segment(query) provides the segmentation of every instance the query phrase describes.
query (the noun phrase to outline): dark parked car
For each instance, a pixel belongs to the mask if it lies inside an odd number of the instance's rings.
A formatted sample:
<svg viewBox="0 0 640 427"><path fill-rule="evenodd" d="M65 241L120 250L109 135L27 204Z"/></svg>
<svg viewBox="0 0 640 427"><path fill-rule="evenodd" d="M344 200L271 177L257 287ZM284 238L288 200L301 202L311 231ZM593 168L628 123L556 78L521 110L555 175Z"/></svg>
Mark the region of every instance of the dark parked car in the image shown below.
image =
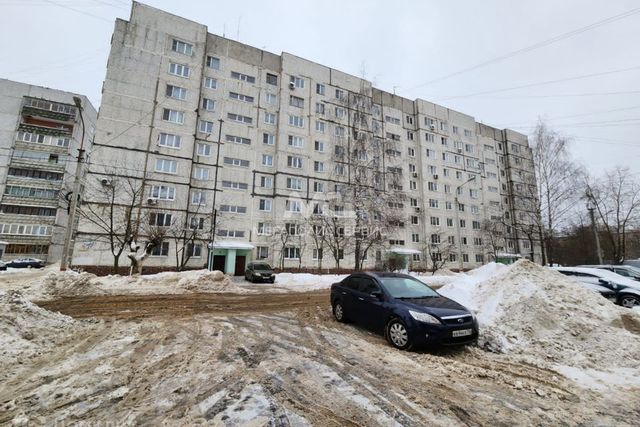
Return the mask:
<svg viewBox="0 0 640 427"><path fill-rule="evenodd" d="M245 270L245 279L252 282L261 281L269 282L274 284L276 276L272 268L268 263L264 262L249 262Z"/></svg>
<svg viewBox="0 0 640 427"><path fill-rule="evenodd" d="M462 345L476 342L478 337L478 324L471 312L463 306L439 294L430 287L409 275L394 273L357 273L349 276L338 283L334 283L331 288L331 301L334 317L340 322L352 321L384 335L390 344L402 350L418 347L444 345Z"/></svg>
<svg viewBox="0 0 640 427"><path fill-rule="evenodd" d="M6 263L6 266L12 268L41 268L45 267L44 261L34 258L21 258L15 259L10 261Z"/></svg>

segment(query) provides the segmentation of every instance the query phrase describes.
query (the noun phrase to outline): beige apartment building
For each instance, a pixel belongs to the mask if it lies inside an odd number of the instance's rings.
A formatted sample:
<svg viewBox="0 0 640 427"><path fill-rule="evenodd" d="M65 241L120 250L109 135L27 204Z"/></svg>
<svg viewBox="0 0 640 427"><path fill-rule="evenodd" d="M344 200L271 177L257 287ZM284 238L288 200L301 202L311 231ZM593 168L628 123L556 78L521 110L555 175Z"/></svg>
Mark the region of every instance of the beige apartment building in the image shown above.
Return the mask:
<svg viewBox="0 0 640 427"><path fill-rule="evenodd" d="M6 242L5 254L0 254L3 261L19 258L34 257L49 262L60 261L68 218L67 211L73 186L78 150L83 134L80 113L74 102L73 97L80 97L84 122L84 148L89 149L92 142L97 113L86 97L63 91L0 79L0 241Z"/></svg>
<svg viewBox="0 0 640 427"><path fill-rule="evenodd" d="M356 257L349 246L349 223L362 214L354 207L359 201L338 201L360 178L370 176L370 186L385 209L397 216L392 227L375 230L379 238L361 258L363 268L378 267L393 253L408 257L412 268L428 267L427 258L444 259L450 268L472 268L500 256L539 256L539 243L521 233L534 214L525 202L534 169L526 135L482 125L470 116L421 99L411 100L379 90L368 81L287 53L278 55L209 33L204 25L134 2L130 21L116 20L89 173L85 206L95 216L81 215L73 262L78 266L113 265L114 254L135 234L138 245L153 236L162 236L145 265L161 268L205 266L209 255L213 268L240 274L248 260L261 259L285 267L314 267L333 268L339 258L341 267L352 268ZM331 233L345 235L344 249L317 246L311 233L315 217L330 216L345 224ZM500 235L491 249L487 243L484 223L499 222ZM107 217L116 219L117 228L99 223ZM368 172L360 173L356 162L366 162Z"/></svg>

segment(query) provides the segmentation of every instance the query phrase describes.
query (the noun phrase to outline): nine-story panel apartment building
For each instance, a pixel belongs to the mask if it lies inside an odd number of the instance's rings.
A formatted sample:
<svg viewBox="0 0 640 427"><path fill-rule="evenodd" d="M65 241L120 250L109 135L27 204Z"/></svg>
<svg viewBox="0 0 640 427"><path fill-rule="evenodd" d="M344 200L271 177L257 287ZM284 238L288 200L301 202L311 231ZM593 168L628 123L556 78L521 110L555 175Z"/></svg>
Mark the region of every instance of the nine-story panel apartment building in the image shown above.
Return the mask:
<svg viewBox="0 0 640 427"><path fill-rule="evenodd" d="M336 266L335 258L310 243L308 218L314 215L328 215L349 221L348 208L334 198L355 179L354 152L375 168L370 185L400 196L399 201L382 201L400 217L366 256L364 266L371 267L383 260L389 251L407 254L417 267L438 248L449 248L438 255L455 267L472 267L489 261L491 250L537 257L539 244L518 231L533 220L526 190L531 190L533 166L526 135L478 124L472 117L420 99L413 101L376 89L367 81L286 53L277 55L209 33L206 26L134 2L130 21L117 20L108 63L94 149L101 161L90 165L88 181L96 188L87 192L85 203L103 218L107 212L122 226L109 229L95 220L81 220L74 258L75 265L110 265L124 238L109 236L124 231L142 241L160 233L162 242L155 247L146 265L165 267L204 265L212 235L216 267L234 273L249 259L263 259L286 266L316 267L321 257L323 267ZM505 239L488 249L484 222L499 222ZM340 254L341 266L353 266L353 255L347 250ZM368 145L363 149L353 149L361 135ZM109 206L118 205L125 214L115 214Z"/></svg>

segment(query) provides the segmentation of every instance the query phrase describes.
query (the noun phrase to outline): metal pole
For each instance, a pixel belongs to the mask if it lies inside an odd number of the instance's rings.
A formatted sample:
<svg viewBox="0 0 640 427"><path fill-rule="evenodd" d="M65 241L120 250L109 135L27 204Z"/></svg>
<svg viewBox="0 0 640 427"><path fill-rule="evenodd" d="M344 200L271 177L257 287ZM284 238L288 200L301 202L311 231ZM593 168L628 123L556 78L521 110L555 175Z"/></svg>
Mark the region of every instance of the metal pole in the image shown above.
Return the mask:
<svg viewBox="0 0 640 427"><path fill-rule="evenodd" d="M461 229L459 215L459 208L458 193L461 188L468 183L475 180L475 175L471 176L467 181L460 185L456 189L455 199L456 219L457 234L458 242L458 254L459 270L462 271L464 267L463 266L462 252Z"/></svg>
<svg viewBox="0 0 640 427"><path fill-rule="evenodd" d="M593 230L596 244L596 247L598 259L599 264L602 265L603 263L599 237L597 230L594 212L594 208L593 207L589 207L588 209L590 216Z"/></svg>
<svg viewBox="0 0 640 427"><path fill-rule="evenodd" d="M70 263L73 252L72 238L75 225L76 212L81 188L81 182L82 166L84 155L83 142L84 144L85 128L81 98L73 96L73 99L75 104L79 111L82 129L80 146L78 151L74 187L71 199L70 212L69 211L67 226L65 232L65 237L61 262L60 271L65 271Z"/></svg>
<svg viewBox="0 0 640 427"><path fill-rule="evenodd" d="M207 266L209 270L213 270L213 264L212 255L216 229L217 213L216 205L217 189L219 165L219 160L221 148L221 138L222 126L225 120L219 119L219 128L217 145L216 162L216 166L214 176L213 194L211 215L210 216L211 220L210 229L210 241L208 247L208 260Z"/></svg>

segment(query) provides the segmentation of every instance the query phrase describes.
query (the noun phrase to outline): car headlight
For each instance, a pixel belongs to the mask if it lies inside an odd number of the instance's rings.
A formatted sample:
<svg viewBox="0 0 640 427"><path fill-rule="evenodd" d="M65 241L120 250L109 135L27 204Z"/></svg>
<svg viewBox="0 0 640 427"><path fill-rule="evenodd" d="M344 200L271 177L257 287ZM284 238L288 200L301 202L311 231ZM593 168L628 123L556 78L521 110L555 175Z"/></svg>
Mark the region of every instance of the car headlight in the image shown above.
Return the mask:
<svg viewBox="0 0 640 427"><path fill-rule="evenodd" d="M416 320L422 322L432 324L440 324L441 322L435 317L431 315L426 313L409 310L409 314Z"/></svg>
<svg viewBox="0 0 640 427"><path fill-rule="evenodd" d="M260 273L254 273L255 276L260 277L263 275Z"/></svg>

